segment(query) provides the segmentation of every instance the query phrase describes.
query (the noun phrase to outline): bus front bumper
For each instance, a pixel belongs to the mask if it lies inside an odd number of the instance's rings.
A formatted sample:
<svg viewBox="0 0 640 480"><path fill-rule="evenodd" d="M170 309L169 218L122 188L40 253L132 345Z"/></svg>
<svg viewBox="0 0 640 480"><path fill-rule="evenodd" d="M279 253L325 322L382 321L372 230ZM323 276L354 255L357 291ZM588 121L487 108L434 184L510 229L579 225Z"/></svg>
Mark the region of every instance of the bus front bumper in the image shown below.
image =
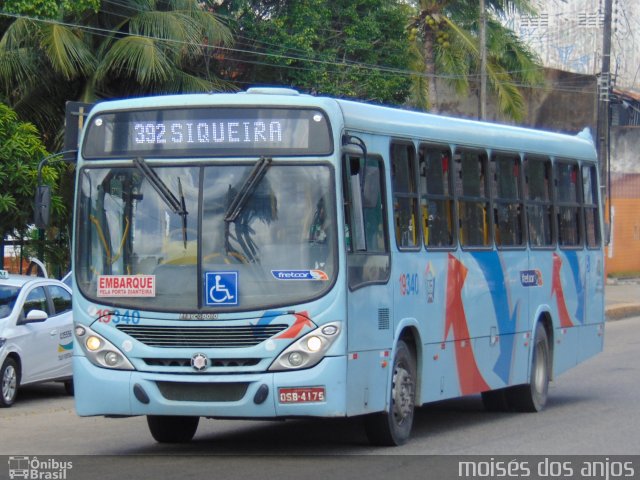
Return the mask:
<svg viewBox="0 0 640 480"><path fill-rule="evenodd" d="M253 374L222 375L199 373L188 375L162 374L134 371L112 370L96 367L83 356L74 356L73 363L76 412L81 416L105 415L110 416L162 415L250 418L265 418L307 416L318 417L341 417L346 415L346 357L326 357L316 366L307 370Z"/></svg>

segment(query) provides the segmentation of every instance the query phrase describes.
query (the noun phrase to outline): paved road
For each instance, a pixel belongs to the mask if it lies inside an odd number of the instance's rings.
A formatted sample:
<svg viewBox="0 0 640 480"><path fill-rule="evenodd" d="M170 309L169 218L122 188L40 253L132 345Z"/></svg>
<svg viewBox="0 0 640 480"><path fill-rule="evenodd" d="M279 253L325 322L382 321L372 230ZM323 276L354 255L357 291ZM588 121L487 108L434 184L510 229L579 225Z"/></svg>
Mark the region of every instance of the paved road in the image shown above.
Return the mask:
<svg viewBox="0 0 640 480"><path fill-rule="evenodd" d="M298 420L284 422L203 420L193 443L177 446L155 444L149 435L144 418L114 419L76 417L72 400L65 396L62 385L45 385L25 389L14 407L0 410L0 455L35 455L96 454L100 455L165 454L289 455L294 454L332 455L341 454L373 455L392 454L637 454L640 443L640 411L637 407L640 391L640 317L607 323L605 352L559 377L551 386L548 408L540 414L488 413L483 410L478 396L437 403L418 410L411 442L402 448L373 448L368 446L359 419L322 421Z"/></svg>

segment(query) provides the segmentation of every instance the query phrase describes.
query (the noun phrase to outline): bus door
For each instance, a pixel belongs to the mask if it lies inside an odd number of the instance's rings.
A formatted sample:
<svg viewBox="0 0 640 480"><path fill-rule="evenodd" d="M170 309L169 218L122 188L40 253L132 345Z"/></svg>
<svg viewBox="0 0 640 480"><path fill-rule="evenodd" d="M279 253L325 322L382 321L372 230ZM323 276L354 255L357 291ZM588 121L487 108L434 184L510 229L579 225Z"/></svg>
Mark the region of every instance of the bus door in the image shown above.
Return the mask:
<svg viewBox="0 0 640 480"><path fill-rule="evenodd" d="M392 291L387 285L390 274L390 258L386 216L383 161L379 156L345 154L343 158L343 184L348 287L348 367L347 380L348 414L352 415L382 410L385 406L387 379L387 370L384 365L385 355L391 356L390 348L393 338L391 303Z"/></svg>

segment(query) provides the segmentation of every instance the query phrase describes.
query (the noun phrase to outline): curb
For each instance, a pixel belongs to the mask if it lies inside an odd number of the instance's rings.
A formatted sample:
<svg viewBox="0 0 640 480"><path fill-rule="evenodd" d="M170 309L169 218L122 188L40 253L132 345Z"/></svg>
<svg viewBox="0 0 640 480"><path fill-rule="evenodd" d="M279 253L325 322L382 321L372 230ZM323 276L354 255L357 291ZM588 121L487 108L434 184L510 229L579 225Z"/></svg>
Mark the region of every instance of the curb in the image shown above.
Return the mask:
<svg viewBox="0 0 640 480"><path fill-rule="evenodd" d="M640 304L624 303L606 307L605 312L605 316L606 320L618 320L630 317L636 316L640 316Z"/></svg>

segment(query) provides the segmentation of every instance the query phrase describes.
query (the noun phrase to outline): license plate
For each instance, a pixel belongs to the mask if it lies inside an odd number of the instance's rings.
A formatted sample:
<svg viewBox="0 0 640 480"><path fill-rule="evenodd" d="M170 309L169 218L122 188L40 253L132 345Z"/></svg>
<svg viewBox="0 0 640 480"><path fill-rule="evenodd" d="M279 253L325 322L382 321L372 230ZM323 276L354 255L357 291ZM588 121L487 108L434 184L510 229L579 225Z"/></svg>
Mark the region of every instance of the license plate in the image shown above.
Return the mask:
<svg viewBox="0 0 640 480"><path fill-rule="evenodd" d="M278 388L279 398L279 402L284 404L297 403L324 402L325 400L325 387L295 387L291 388Z"/></svg>

